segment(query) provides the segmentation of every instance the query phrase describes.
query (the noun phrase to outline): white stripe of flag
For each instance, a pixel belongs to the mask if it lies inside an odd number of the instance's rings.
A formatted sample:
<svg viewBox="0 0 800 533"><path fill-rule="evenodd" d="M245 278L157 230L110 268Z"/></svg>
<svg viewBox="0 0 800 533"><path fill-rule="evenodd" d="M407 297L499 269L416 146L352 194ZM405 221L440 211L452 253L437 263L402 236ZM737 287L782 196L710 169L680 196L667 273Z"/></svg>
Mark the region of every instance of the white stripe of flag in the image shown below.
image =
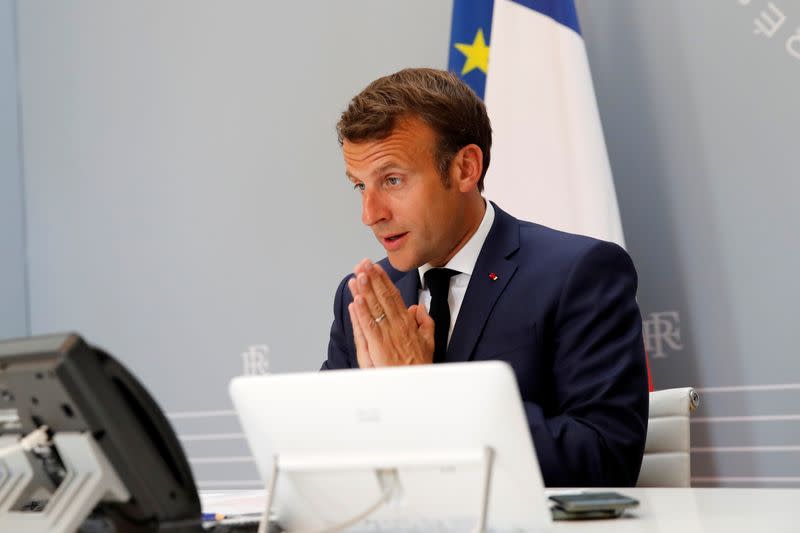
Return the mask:
<svg viewBox="0 0 800 533"><path fill-rule="evenodd" d="M625 245L616 196L583 38L575 31L532 9L508 0L495 0L485 100L494 131L491 163L485 183L486 195L515 216L566 231L591 236Z"/></svg>

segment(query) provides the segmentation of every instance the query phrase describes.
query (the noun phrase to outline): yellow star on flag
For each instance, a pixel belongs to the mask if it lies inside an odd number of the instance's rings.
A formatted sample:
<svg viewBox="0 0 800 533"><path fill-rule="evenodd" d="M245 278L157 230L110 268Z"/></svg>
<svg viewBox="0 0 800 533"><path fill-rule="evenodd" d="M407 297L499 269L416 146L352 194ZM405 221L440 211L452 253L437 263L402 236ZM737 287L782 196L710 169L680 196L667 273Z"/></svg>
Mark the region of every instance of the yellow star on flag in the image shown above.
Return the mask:
<svg viewBox="0 0 800 533"><path fill-rule="evenodd" d="M462 76L477 68L485 74L488 72L489 48L486 43L482 29L479 28L473 41L472 44L462 43L454 43L455 48L465 56L466 60L463 68L461 72Z"/></svg>

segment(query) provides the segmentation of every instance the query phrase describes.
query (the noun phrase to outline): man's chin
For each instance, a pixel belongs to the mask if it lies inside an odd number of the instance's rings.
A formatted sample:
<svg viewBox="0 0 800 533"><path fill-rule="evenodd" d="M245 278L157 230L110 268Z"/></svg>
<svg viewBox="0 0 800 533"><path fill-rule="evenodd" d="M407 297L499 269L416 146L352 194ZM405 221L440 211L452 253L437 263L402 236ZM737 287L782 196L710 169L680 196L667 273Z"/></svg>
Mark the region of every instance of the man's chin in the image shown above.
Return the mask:
<svg viewBox="0 0 800 533"><path fill-rule="evenodd" d="M417 263L414 258L408 257L407 255L388 252L387 257L392 267L397 270L403 272L407 272L419 267L422 263Z"/></svg>

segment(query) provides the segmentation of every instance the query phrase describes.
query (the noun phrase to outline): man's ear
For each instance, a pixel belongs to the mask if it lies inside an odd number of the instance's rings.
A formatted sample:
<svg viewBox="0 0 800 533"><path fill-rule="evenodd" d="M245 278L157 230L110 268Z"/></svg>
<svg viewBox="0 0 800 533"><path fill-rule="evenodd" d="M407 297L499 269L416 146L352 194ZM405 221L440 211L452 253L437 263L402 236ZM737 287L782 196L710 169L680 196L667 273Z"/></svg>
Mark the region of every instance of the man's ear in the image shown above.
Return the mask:
<svg viewBox="0 0 800 533"><path fill-rule="evenodd" d="M477 185L481 176L483 168L483 156L481 148L474 144L470 144L461 148L454 158L451 167L452 172L451 179L451 183L457 187L460 192L468 192L473 189L477 189Z"/></svg>

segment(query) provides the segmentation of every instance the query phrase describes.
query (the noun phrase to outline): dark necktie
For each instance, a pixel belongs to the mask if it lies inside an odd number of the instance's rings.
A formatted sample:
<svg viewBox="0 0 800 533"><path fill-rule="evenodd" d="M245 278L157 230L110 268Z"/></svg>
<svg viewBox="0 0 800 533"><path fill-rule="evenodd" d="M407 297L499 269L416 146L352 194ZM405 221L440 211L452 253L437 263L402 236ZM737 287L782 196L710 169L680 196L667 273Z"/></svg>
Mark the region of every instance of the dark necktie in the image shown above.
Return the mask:
<svg viewBox="0 0 800 533"><path fill-rule="evenodd" d="M439 363L444 362L447 349L448 337L450 326L450 311L448 302L449 284L450 278L460 272L444 268L432 268L424 274L426 285L431 295L431 300L429 313L435 324L435 330L434 334L435 346L433 363Z"/></svg>

